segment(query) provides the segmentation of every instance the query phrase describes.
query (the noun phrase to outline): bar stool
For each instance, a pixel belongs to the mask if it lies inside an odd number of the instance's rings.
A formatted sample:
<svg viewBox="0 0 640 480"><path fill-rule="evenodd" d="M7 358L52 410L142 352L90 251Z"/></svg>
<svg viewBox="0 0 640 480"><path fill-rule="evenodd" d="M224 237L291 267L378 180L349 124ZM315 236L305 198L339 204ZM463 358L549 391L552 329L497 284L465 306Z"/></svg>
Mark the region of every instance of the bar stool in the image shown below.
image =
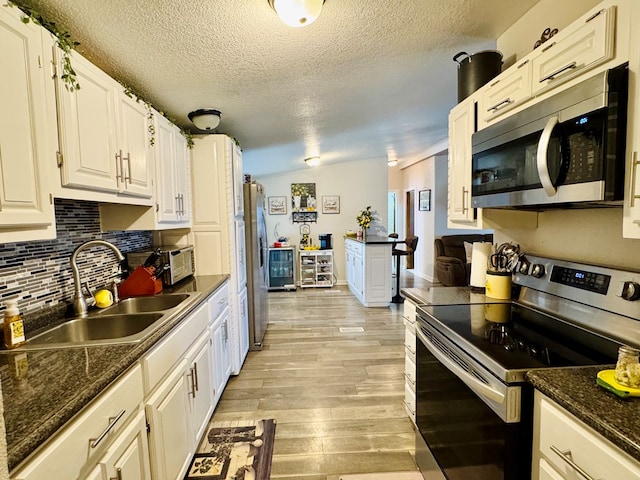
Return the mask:
<svg viewBox="0 0 640 480"><path fill-rule="evenodd" d="M405 243L407 249L396 248L396 243L395 241L392 247L392 254L396 260L395 264L396 272L396 294L391 298L392 303L403 303L405 298L400 295L400 258L403 256L413 255L418 243L418 236L409 236L402 242L396 242L399 243Z"/></svg>

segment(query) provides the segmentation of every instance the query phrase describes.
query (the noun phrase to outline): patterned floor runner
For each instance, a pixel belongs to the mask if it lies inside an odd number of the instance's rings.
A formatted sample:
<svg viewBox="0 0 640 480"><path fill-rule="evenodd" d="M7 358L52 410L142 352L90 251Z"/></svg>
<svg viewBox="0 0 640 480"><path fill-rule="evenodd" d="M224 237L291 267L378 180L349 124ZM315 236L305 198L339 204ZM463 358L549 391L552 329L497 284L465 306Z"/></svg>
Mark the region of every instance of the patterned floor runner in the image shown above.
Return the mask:
<svg viewBox="0 0 640 480"><path fill-rule="evenodd" d="M251 423L243 422L233 422L211 423L195 454L185 480L269 480L270 476L276 424L273 419L263 419Z"/></svg>

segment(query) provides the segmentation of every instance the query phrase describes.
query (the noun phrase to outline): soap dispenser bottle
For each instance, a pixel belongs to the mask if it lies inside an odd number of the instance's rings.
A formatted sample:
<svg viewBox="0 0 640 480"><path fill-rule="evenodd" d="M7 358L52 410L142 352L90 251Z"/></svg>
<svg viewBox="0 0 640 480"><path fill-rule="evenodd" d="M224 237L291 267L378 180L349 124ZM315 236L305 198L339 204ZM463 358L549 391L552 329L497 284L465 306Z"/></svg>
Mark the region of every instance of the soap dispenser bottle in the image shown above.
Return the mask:
<svg viewBox="0 0 640 480"><path fill-rule="evenodd" d="M25 341L24 324L17 305L17 300L7 300L6 305L3 328L4 338L4 344L7 349L11 349L22 345Z"/></svg>

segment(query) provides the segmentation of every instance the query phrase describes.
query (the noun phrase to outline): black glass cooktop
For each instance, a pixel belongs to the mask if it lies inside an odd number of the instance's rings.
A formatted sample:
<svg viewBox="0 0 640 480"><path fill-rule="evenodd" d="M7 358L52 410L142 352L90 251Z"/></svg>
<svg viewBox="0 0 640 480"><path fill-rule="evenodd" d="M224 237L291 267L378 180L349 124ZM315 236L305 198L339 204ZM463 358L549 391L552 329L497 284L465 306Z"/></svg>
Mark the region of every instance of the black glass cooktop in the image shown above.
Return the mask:
<svg viewBox="0 0 640 480"><path fill-rule="evenodd" d="M482 356L487 356L506 370L520 370L564 366L602 365L616 363L618 343L538 311L513 303L489 303L489 304L433 306L418 306L419 318L428 322L460 348L478 361L482 361Z"/></svg>

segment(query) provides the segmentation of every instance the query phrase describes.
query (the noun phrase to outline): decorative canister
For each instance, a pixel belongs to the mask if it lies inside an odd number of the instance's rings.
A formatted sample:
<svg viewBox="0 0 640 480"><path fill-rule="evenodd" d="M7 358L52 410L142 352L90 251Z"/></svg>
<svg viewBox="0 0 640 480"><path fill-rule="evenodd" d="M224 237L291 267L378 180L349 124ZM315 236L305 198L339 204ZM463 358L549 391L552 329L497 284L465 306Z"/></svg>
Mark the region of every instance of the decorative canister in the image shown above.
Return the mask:
<svg viewBox="0 0 640 480"><path fill-rule="evenodd" d="M511 286L512 276L511 272L503 272L490 270L486 270L486 287L485 296L496 299L511 299Z"/></svg>

